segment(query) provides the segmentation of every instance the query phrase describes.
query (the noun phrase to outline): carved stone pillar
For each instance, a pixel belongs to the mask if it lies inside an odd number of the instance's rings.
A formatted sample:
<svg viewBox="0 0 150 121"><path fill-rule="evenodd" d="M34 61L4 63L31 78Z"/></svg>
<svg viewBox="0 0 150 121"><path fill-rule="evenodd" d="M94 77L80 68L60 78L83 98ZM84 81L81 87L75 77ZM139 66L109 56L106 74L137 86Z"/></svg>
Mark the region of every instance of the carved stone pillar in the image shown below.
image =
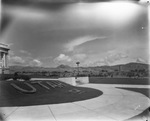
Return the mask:
<svg viewBox="0 0 150 121"><path fill-rule="evenodd" d="M0 69L2 66L2 61L3 63L2 58L2 52L0 52Z"/></svg>
<svg viewBox="0 0 150 121"><path fill-rule="evenodd" d="M8 65L8 54L6 52L5 59L6 65L5 65L7 69Z"/></svg>
<svg viewBox="0 0 150 121"><path fill-rule="evenodd" d="M4 61L3 65L5 69L6 66L6 59L5 61L6 57L6 53L4 53L3 56L3 63Z"/></svg>
<svg viewBox="0 0 150 121"><path fill-rule="evenodd" d="M7 62L7 58L8 52L9 50L8 45L7 45L0 43L0 74L4 74L2 73L6 74L9 73L9 70Z"/></svg>

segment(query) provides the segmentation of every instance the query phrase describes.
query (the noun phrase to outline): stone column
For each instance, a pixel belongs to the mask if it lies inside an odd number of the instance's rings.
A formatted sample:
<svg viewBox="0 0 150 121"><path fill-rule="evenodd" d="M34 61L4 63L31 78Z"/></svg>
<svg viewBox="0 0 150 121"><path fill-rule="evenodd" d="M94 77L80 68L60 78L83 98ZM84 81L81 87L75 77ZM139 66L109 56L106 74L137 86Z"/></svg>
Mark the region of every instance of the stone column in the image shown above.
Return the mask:
<svg viewBox="0 0 150 121"><path fill-rule="evenodd" d="M4 53L2 51L1 55L2 59L1 58L2 62L2 67L4 67Z"/></svg>
<svg viewBox="0 0 150 121"><path fill-rule="evenodd" d="M2 53L0 51L0 60L2 60Z"/></svg>
<svg viewBox="0 0 150 121"><path fill-rule="evenodd" d="M4 69L6 66L6 59L5 61L6 57L6 53L5 52L3 56L4 64Z"/></svg>
<svg viewBox="0 0 150 121"><path fill-rule="evenodd" d="M7 62L7 57L9 49L7 45L0 43L0 68L1 72L0 73L4 73L4 70L7 74L7 70L9 74L9 72Z"/></svg>
<svg viewBox="0 0 150 121"><path fill-rule="evenodd" d="M0 52L0 69L2 67L3 63L2 56L2 52Z"/></svg>
<svg viewBox="0 0 150 121"><path fill-rule="evenodd" d="M5 59L5 67L8 67L8 54L6 52Z"/></svg>

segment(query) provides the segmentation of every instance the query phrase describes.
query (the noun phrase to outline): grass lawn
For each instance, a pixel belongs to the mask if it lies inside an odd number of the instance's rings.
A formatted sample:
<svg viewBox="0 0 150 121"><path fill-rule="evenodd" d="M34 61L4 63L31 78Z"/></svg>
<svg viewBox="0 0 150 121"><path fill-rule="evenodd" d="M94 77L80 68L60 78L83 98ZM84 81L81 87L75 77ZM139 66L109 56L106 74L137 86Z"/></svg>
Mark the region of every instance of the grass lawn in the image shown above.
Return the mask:
<svg viewBox="0 0 150 121"><path fill-rule="evenodd" d="M20 91L16 89L12 86L9 84L13 83L24 89L29 89L29 87L22 82L14 81L5 82L3 81L0 82L0 107L13 106L28 106L33 105L52 104L56 104L61 103L72 102L77 101L84 100L96 97L102 95L102 92L98 90L89 88L77 87L71 86L71 85L60 82L61 83L65 85L63 88L58 87L54 88L52 88L48 85L47 85L46 81L43 80L42 83L43 84L48 87L50 87L50 89L49 90L44 88L37 84L31 84L31 82L27 82L30 84L34 87L36 88L36 92L31 94L27 94ZM80 92L76 92L74 91L75 89ZM49 80L48 82L50 82Z"/></svg>
<svg viewBox="0 0 150 121"><path fill-rule="evenodd" d="M94 77L90 77L89 80L90 83L94 83L105 84L125 84L140 85L149 85L150 83L148 78L142 78L144 79L140 78L106 78Z"/></svg>
<svg viewBox="0 0 150 121"><path fill-rule="evenodd" d="M118 87L116 88L125 89L131 91L133 91L141 93L150 98L150 89L148 88L126 88Z"/></svg>

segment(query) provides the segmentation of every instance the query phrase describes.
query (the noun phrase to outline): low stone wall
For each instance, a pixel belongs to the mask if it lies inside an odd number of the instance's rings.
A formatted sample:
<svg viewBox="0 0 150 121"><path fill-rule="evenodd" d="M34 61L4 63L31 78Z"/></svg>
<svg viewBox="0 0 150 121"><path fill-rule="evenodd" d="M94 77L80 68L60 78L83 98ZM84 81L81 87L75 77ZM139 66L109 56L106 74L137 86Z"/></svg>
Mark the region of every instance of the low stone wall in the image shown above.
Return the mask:
<svg viewBox="0 0 150 121"><path fill-rule="evenodd" d="M76 82L75 77L67 77L69 78L65 77L67 78L59 78L58 80L66 83L71 85L76 86Z"/></svg>
<svg viewBox="0 0 150 121"><path fill-rule="evenodd" d="M79 77L76 79L76 83L82 84L86 84L89 83L89 77Z"/></svg>
<svg viewBox="0 0 150 121"><path fill-rule="evenodd" d="M65 83L75 86L81 84L85 84L89 83L89 77L77 77L77 79L74 78L76 77L66 77L62 78L55 79L45 78L31 78L30 81L39 80L43 81L42 80L48 81L49 79L49 81L54 80L58 80Z"/></svg>
<svg viewBox="0 0 150 121"><path fill-rule="evenodd" d="M78 77L76 80L75 77L69 77L67 78L61 78L57 79L59 80L66 83L74 86L82 84L86 84L89 83L89 77Z"/></svg>

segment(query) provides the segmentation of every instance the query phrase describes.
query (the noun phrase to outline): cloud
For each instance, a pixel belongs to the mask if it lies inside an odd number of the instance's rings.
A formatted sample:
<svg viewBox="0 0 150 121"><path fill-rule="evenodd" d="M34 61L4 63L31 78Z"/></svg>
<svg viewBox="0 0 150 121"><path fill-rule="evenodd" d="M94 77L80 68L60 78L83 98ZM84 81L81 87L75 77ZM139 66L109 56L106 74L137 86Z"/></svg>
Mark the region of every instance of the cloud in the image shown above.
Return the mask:
<svg viewBox="0 0 150 121"><path fill-rule="evenodd" d="M86 65L93 66L102 66L106 65L110 66L122 64L125 64L133 62L140 63L146 63L146 61L144 59L140 58L136 58L130 57L126 55L126 57L123 53L122 56L119 52L118 54L108 57L106 57L96 61L96 59L94 62L86 63Z"/></svg>
<svg viewBox="0 0 150 121"><path fill-rule="evenodd" d="M11 6L5 5L4 8L3 13L11 17L17 17L25 19L35 19L33 20L37 19L35 20L48 18L47 17L48 14L41 10L35 9L28 7L15 6Z"/></svg>
<svg viewBox="0 0 150 121"><path fill-rule="evenodd" d="M25 63L25 59L17 55L15 55L14 51L10 50L8 56L8 65L24 65Z"/></svg>
<svg viewBox="0 0 150 121"><path fill-rule="evenodd" d="M60 54L59 56L54 59L54 61L61 62L71 62L72 59L68 56L64 54Z"/></svg>
<svg viewBox="0 0 150 121"><path fill-rule="evenodd" d="M40 61L42 60L38 58L37 60L37 58L33 58L30 53L24 50L20 50L19 52L23 55L20 56L16 55L14 51L10 50L9 52L8 59L9 63L8 63L11 67L12 65L27 66L43 66L43 61ZM50 58L51 57L46 57L46 58ZM45 61L45 57L44 59Z"/></svg>
<svg viewBox="0 0 150 121"><path fill-rule="evenodd" d="M131 60L128 56L127 52L123 50L121 51L120 49L120 51L117 49L113 50L111 50L106 52L100 53L102 52L96 53L88 54L87 53L86 58L83 59L82 64L86 66L98 66L111 65L109 66L113 65L120 64L122 63L123 64L134 60L132 58Z"/></svg>
<svg viewBox="0 0 150 121"><path fill-rule="evenodd" d="M77 54L73 54L69 56L64 54L60 54L59 56L54 59L54 61L55 63L61 65L59 64L64 64L72 66L76 65L77 60L78 61L82 63L82 65L84 61L87 57L87 55L83 53L79 53Z"/></svg>
<svg viewBox="0 0 150 121"><path fill-rule="evenodd" d="M83 64L83 66L102 66L107 65L107 64L104 59L102 59L94 61L90 60L86 60Z"/></svg>
<svg viewBox="0 0 150 121"><path fill-rule="evenodd" d="M15 55L14 52L15 51L9 50L9 56L14 56Z"/></svg>
<svg viewBox="0 0 150 121"><path fill-rule="evenodd" d="M23 65L25 62L26 61L22 58L18 56L12 56L14 57L8 56L8 58L10 65Z"/></svg>
<svg viewBox="0 0 150 121"><path fill-rule="evenodd" d="M29 63L31 67L32 66L41 66L42 64L42 62L40 60L36 59L33 60Z"/></svg>
<svg viewBox="0 0 150 121"><path fill-rule="evenodd" d="M113 65L115 63L120 60L126 60L124 59L128 58L127 52L123 50L115 49L114 50L110 50L105 53L105 57L104 58L105 62L109 65Z"/></svg>
<svg viewBox="0 0 150 121"><path fill-rule="evenodd" d="M80 61L84 60L87 56L86 54L82 53L78 54L73 55L72 60L76 61Z"/></svg>
<svg viewBox="0 0 150 121"><path fill-rule="evenodd" d="M73 54L69 56L64 54L60 54L57 58L54 59L55 62L64 63L64 64L73 65L71 66L75 65L75 62L80 61L81 64L79 65L84 66L102 66L106 65L111 66L120 64L124 64L132 62L137 62L144 63L145 61L141 58L137 58L131 57L129 56L127 51L126 50L122 50L114 49L115 50L110 50L106 52L102 53L91 54L83 53Z"/></svg>
<svg viewBox="0 0 150 121"><path fill-rule="evenodd" d="M21 55L22 54L29 55L30 56L32 54L24 50L20 50Z"/></svg>
<svg viewBox="0 0 150 121"><path fill-rule="evenodd" d="M115 60L112 59L111 61L106 58L104 58L97 60L91 61L93 60L87 60L82 64L85 66L106 66L104 65L111 66L121 64L126 64L131 62L135 62L137 61L133 58L132 58L126 57L128 58L123 58L113 59Z"/></svg>
<svg viewBox="0 0 150 121"><path fill-rule="evenodd" d="M14 45L13 43L9 43L7 44L9 48L10 47Z"/></svg>
<svg viewBox="0 0 150 121"><path fill-rule="evenodd" d="M141 58L137 58L136 61L138 63L146 63L146 61L145 60Z"/></svg>
<svg viewBox="0 0 150 121"><path fill-rule="evenodd" d="M25 66L41 66L43 64L40 60L36 59L32 58L34 57L28 56L21 56L23 57L17 56L15 55L14 51L10 51L8 57L9 64L10 66L14 65ZM20 53L29 54L27 51L21 50Z"/></svg>
<svg viewBox="0 0 150 121"><path fill-rule="evenodd" d="M89 36L83 36L85 37L80 37L73 40L72 40L66 44L64 45L66 46L64 46L67 51L73 51L74 49L74 48L87 42L99 39L103 39L107 37L103 37Z"/></svg>
<svg viewBox="0 0 150 121"><path fill-rule="evenodd" d="M112 64L116 61L121 60L123 58L127 58L128 56L122 53L116 53L114 54L110 54L105 57L105 61L107 62L111 65Z"/></svg>

